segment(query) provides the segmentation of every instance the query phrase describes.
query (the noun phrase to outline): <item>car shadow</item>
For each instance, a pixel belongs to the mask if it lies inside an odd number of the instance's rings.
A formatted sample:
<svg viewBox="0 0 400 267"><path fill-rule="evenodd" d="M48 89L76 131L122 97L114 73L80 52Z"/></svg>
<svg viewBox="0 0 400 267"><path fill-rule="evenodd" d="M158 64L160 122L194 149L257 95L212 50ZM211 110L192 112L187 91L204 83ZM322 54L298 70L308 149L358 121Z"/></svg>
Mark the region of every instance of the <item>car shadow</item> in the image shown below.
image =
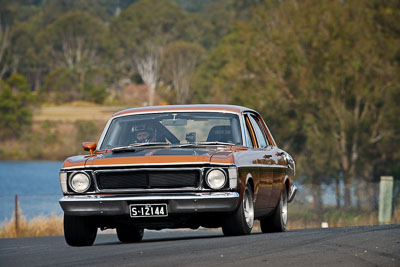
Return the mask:
<svg viewBox="0 0 400 267"><path fill-rule="evenodd" d="M225 237L221 232L217 231L213 232L201 233L202 234L196 233L191 233L188 230L187 233L177 232L177 234L172 233L168 233L167 237L165 232L160 233L160 237L154 236L158 233L152 233L151 237L146 237L146 232L142 241L135 243L123 243L119 241L116 235L112 235L115 237L115 241L103 242L99 240L92 246L97 246L120 245L133 245L137 244L137 245L145 243L166 242L176 241L191 240L199 240L206 239L221 238Z"/></svg>

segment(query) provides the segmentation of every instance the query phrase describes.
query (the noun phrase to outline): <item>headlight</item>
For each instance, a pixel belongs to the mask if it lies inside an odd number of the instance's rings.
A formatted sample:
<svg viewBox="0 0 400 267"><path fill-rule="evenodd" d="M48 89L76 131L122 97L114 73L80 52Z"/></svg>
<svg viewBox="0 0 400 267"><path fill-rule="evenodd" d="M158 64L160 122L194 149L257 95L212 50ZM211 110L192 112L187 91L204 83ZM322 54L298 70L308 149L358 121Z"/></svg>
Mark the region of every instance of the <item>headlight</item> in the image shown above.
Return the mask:
<svg viewBox="0 0 400 267"><path fill-rule="evenodd" d="M206 177L206 182L209 187L213 189L221 189L226 183L226 177L225 173L221 170L217 169L212 169L214 170L209 171Z"/></svg>
<svg viewBox="0 0 400 267"><path fill-rule="evenodd" d="M73 175L69 181L69 184L72 190L78 193L82 193L89 189L90 185L91 184L90 179L87 174L80 172L79 173L73 174Z"/></svg>

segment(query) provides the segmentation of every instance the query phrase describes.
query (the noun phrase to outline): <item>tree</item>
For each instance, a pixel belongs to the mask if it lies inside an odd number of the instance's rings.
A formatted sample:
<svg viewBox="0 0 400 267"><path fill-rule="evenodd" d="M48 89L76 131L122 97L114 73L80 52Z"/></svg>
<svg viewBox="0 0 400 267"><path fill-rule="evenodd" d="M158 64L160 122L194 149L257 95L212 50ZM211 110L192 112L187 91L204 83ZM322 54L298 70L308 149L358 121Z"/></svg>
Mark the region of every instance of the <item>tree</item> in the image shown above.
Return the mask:
<svg viewBox="0 0 400 267"><path fill-rule="evenodd" d="M154 104L154 94L156 85L160 76L160 61L161 51L167 42L173 40L177 35L176 26L180 20L184 19L185 14L176 3L162 0L143 0L135 3L121 13L110 25L110 31L112 35L118 42L120 60L124 63L125 67L132 76L132 70L137 70L143 80L149 87L149 105Z"/></svg>
<svg viewBox="0 0 400 267"><path fill-rule="evenodd" d="M334 177L342 177L346 184L344 200L346 209L351 206L351 186L361 175L358 170L369 170L369 177L373 176L368 164L369 154L363 154L377 148L385 139L394 141L393 136L385 135L385 122L390 112L385 107L388 103L388 95L399 89L397 59L399 51L399 37L394 34L388 34L388 28L376 23L377 9L367 1L327 1L305 0L285 2L267 2L264 7L253 11L252 15L247 22L237 23L232 33L227 36L211 54L208 61L202 65L197 76L198 88L197 97L204 101L236 103L254 107L274 120L270 127L278 130L278 140L283 148L294 151L299 165L299 171L313 183L318 184L325 180L329 182ZM391 16L396 17L398 13L392 8L382 8ZM317 162L313 167L301 168L309 165L311 158ZM330 159L329 163L321 159Z"/></svg>
<svg viewBox="0 0 400 267"><path fill-rule="evenodd" d="M18 22L13 25L10 32L10 41L12 45L10 48L10 55L9 59L11 63L11 73L19 73L25 76L33 91L38 91L42 85L43 80L50 67L50 61L47 54L46 54L40 38L40 20L38 17L34 17L25 22Z"/></svg>
<svg viewBox="0 0 400 267"><path fill-rule="evenodd" d="M104 84L96 86L96 82L93 78L95 73L104 73L105 66L103 65L102 54L105 48L104 41L106 28L103 22L87 13L75 11L65 14L46 27L44 31L39 34L40 38L36 39L41 45L40 53L48 60L47 69L50 71L47 76L44 85L41 89L42 99L58 102L78 100L93 100L97 102L103 102L105 90ZM98 97L93 94L100 94Z"/></svg>
<svg viewBox="0 0 400 267"><path fill-rule="evenodd" d="M133 55L134 63L135 61L136 68L142 79L144 83L148 85L149 90L148 97L148 105L154 105L155 89L160 77L160 68L161 54L162 48L161 44L158 45L149 43L146 50L145 54L140 54L138 53Z"/></svg>
<svg viewBox="0 0 400 267"><path fill-rule="evenodd" d="M197 12L201 11L204 6L205 5L211 2L213 2L216 0L205 0L201 1L195 0L173 0L178 4L185 10L191 12Z"/></svg>
<svg viewBox="0 0 400 267"><path fill-rule="evenodd" d="M40 90L39 96L42 101L47 101L59 104L79 100L83 100L83 96L82 87L79 80L79 75L76 71L63 67L65 68L58 68L53 70L47 75L43 86Z"/></svg>
<svg viewBox="0 0 400 267"><path fill-rule="evenodd" d="M69 13L80 12L84 12L95 18L106 21L110 18L107 15L107 5L103 5L105 3L98 0L76 0L72 1L68 0L45 0L42 6L41 11L41 22L45 25L49 25L53 23L61 17ZM108 4L113 5L112 0L107 0ZM118 2L125 2L125 0L122 0Z"/></svg>
<svg viewBox="0 0 400 267"><path fill-rule="evenodd" d="M7 61L6 60L6 55L7 49L9 49L10 42L9 41L9 29L1 24L0 25L0 80L4 77L5 73L9 70L9 66Z"/></svg>
<svg viewBox="0 0 400 267"><path fill-rule="evenodd" d="M29 90L27 82L25 78L18 74L14 74L5 82L0 80L0 117L2 118L0 121L0 137L4 139L11 139L20 137L24 130L29 129L32 123L32 113L31 106L32 108L33 97Z"/></svg>
<svg viewBox="0 0 400 267"><path fill-rule="evenodd" d="M76 69L80 76L80 82L84 82L86 73L90 68L100 63L100 52L102 49L102 42L104 37L105 25L99 20L86 13L80 12L70 12L72 13L67 13L48 26L43 35L43 42L46 46L53 64L53 68L62 67L66 67L70 69Z"/></svg>
<svg viewBox="0 0 400 267"><path fill-rule="evenodd" d="M163 52L163 76L165 81L172 83L174 89L175 95L174 103L181 104L187 104L190 100L190 90L191 82L197 66L201 60L205 52L201 46L185 42L179 41L168 44L168 45Z"/></svg>
<svg viewBox="0 0 400 267"><path fill-rule="evenodd" d="M203 35L206 40L201 43L206 49L216 46L221 39L225 36L230 33L235 17L235 11L233 7L236 1L231 1L215 1L205 5L202 12L202 16L201 20L207 22L211 25L210 29L206 28L204 31Z"/></svg>

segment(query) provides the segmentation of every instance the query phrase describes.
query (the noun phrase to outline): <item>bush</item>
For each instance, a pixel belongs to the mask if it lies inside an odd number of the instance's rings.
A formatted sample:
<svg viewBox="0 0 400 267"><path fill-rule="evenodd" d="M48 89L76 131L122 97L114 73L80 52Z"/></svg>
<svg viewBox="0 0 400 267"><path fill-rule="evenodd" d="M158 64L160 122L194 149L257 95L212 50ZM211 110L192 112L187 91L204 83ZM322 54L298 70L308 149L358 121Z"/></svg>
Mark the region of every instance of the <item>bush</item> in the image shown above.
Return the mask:
<svg viewBox="0 0 400 267"><path fill-rule="evenodd" d="M88 86L86 89L86 93L88 96L88 100L92 101L98 104L103 104L105 99L107 96L107 92L105 87L99 86Z"/></svg>
<svg viewBox="0 0 400 267"><path fill-rule="evenodd" d="M87 141L92 141L96 139L99 131L96 126L92 121L84 120L78 120L74 123L77 131L76 136L76 142L79 143Z"/></svg>
<svg viewBox="0 0 400 267"><path fill-rule="evenodd" d="M20 137L24 130L30 130L32 123L32 107L34 98L30 91L26 80L24 76L18 74L14 74L5 82L0 80L0 137L4 139L11 139Z"/></svg>
<svg viewBox="0 0 400 267"><path fill-rule="evenodd" d="M42 100L51 102L58 103L70 102L75 100L79 100L82 98L79 86L79 78L77 73L72 70L65 68L60 68L52 71L47 75L44 86L40 89L40 97Z"/></svg>

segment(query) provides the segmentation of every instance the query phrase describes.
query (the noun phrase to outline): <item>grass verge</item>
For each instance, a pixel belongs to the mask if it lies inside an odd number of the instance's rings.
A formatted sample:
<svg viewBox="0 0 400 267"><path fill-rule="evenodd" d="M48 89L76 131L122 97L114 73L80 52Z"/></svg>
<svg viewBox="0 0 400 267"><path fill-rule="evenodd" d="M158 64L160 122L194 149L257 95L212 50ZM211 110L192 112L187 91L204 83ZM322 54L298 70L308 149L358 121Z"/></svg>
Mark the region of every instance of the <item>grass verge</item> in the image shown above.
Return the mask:
<svg viewBox="0 0 400 267"><path fill-rule="evenodd" d="M5 222L1 225L0 232L0 238L7 238L26 237L49 236L56 236L63 235L63 222L62 217L54 214L49 217L39 216L35 217L29 221L25 219L25 218L19 210L18 221L18 226L16 225L15 216L10 220Z"/></svg>
<svg viewBox="0 0 400 267"><path fill-rule="evenodd" d="M116 112L126 108L125 107L117 106L88 106L80 105L82 106L73 105L65 106L44 106L40 108L35 110L34 115L34 121L37 122L50 121L73 122L79 120L102 121L106 121Z"/></svg>

